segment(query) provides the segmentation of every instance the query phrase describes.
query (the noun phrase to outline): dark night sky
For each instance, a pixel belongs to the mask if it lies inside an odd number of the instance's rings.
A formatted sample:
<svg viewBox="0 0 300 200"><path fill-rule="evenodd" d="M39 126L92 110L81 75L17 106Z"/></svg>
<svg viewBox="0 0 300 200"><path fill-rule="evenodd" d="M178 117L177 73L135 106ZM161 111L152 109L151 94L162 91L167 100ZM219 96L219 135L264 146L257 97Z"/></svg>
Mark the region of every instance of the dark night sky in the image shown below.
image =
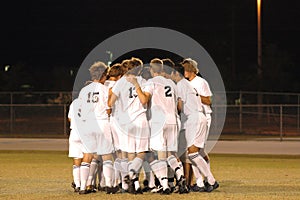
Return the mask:
<svg viewBox="0 0 300 200"><path fill-rule="evenodd" d="M244 65L256 65L257 50L256 0L221 0L177 1L111 1L92 0L88 1L77 1L38 0L34 1L10 1L1 5L1 41L0 65L1 69L8 64L25 63L34 69L43 70L57 66L79 67L86 55L96 46L107 38L122 31L137 27L152 26L170 28L181 32L191 37L197 41L207 50L218 66L229 60L234 60L237 73L243 69ZM262 0L262 32L263 44L275 44L280 49L288 54L296 65L300 64L298 53L300 29L299 1Z"/></svg>

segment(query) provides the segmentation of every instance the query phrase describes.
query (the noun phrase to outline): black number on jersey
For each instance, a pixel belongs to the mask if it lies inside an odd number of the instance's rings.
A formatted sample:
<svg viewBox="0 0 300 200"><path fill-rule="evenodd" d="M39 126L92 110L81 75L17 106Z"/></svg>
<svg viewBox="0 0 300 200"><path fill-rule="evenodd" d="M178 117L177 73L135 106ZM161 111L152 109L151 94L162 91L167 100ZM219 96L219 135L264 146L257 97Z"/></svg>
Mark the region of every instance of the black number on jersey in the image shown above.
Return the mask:
<svg viewBox="0 0 300 200"><path fill-rule="evenodd" d="M168 97L172 97L171 88L170 86L165 86L165 96Z"/></svg>
<svg viewBox="0 0 300 200"><path fill-rule="evenodd" d="M97 103L99 101L99 97L96 95L99 95L99 92L92 92L94 93L89 92L88 94L88 98L87 103L92 103L90 102L95 103Z"/></svg>
<svg viewBox="0 0 300 200"><path fill-rule="evenodd" d="M194 89L196 92L196 96L200 96L199 95L197 91L195 87Z"/></svg>
<svg viewBox="0 0 300 200"><path fill-rule="evenodd" d="M129 98L133 98L137 97L137 94L134 94L135 88L136 87L130 87L129 90Z"/></svg>

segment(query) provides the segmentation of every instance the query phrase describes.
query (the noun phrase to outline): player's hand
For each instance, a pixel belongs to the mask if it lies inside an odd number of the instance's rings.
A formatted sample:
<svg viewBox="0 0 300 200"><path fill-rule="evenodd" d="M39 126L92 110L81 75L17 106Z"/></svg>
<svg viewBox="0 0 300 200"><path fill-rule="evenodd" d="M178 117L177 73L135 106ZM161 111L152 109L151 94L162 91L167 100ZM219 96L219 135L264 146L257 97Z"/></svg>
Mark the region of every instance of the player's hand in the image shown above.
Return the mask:
<svg viewBox="0 0 300 200"><path fill-rule="evenodd" d="M135 75L131 75L131 74L127 76L126 79L126 80L134 85L137 85L138 84L137 79Z"/></svg>

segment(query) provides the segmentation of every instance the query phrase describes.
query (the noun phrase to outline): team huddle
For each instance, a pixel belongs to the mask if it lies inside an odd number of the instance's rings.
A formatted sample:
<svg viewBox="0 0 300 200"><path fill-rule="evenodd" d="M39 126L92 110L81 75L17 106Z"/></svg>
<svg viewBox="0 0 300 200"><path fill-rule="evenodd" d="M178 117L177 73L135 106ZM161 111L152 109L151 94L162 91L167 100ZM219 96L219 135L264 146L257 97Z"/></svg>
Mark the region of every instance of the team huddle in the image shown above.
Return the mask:
<svg viewBox="0 0 300 200"><path fill-rule="evenodd" d="M210 161L205 149L205 144L208 136L211 120L211 99L212 94L206 80L198 76L197 62L189 58L185 59L177 65L170 59L153 58L147 66L138 58L133 57L108 67L104 62L96 62L89 69L91 79L81 90L77 98L73 100L70 106L68 116L70 122L69 151L69 157L73 158L73 177L72 188L80 194L87 194L98 190L104 191L108 194L123 193L141 194L145 192L159 193L163 194L197 192L210 192L218 188L219 184L215 179L210 169ZM195 178L195 184L192 184L192 173Z"/></svg>

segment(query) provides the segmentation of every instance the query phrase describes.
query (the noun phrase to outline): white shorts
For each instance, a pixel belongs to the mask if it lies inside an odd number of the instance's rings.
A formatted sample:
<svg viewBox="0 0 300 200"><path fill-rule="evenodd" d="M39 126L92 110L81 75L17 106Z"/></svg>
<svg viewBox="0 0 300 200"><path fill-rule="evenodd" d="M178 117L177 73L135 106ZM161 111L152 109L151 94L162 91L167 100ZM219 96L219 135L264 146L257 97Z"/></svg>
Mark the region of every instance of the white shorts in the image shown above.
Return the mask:
<svg viewBox="0 0 300 200"><path fill-rule="evenodd" d="M83 127L79 130L83 130L80 134L81 138L84 148L84 153L95 153L99 155L103 155L107 154L112 153L114 149L113 148L110 124L108 120L90 120L86 122L83 122Z"/></svg>
<svg viewBox="0 0 300 200"><path fill-rule="evenodd" d="M114 149L115 151L120 150L119 139L119 134L121 134L121 130L120 130L118 125L117 124L116 119L113 117L111 117L110 120L110 124L112 137Z"/></svg>
<svg viewBox="0 0 300 200"><path fill-rule="evenodd" d="M150 131L149 124L148 122L145 114L142 114L129 124L117 124L115 125L119 126L117 130L119 129L120 133L118 133L119 144L120 150L130 153L137 153L147 151L149 151L149 145Z"/></svg>
<svg viewBox="0 0 300 200"><path fill-rule="evenodd" d="M206 134L205 143L206 143L208 138L211 124L211 119L212 121L211 117L211 113L206 113L207 125L207 130Z"/></svg>
<svg viewBox="0 0 300 200"><path fill-rule="evenodd" d="M160 123L151 122L151 130L150 147L152 150L159 151L172 151L177 152L178 148L178 128L176 124L166 124L162 127Z"/></svg>
<svg viewBox="0 0 300 200"><path fill-rule="evenodd" d="M77 131L72 129L70 132L69 141L69 152L68 157L75 158L83 158L83 146L80 138L77 132Z"/></svg>
<svg viewBox="0 0 300 200"><path fill-rule="evenodd" d="M185 131L185 136L187 144L187 147L189 147L193 145L200 148L204 148L205 141L206 137L207 129L207 121L206 116L201 112L199 112L188 116L188 118L186 122Z"/></svg>

